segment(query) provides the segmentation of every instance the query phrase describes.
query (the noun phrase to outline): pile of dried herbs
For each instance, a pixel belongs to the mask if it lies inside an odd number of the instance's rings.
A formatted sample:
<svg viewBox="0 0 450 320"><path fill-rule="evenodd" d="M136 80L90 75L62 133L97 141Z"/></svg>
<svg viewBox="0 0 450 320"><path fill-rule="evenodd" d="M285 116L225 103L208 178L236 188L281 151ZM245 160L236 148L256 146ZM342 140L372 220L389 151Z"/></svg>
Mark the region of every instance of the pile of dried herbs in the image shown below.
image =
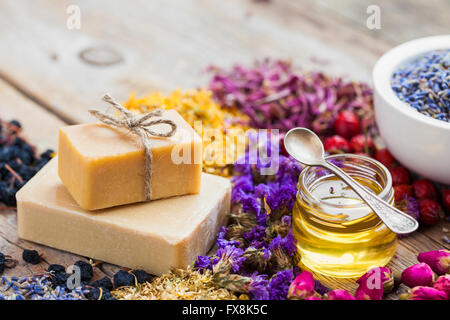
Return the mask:
<svg viewBox="0 0 450 320"><path fill-rule="evenodd" d="M287 61L265 59L261 61L257 61L251 66L235 65L231 70L225 70L215 67L208 68L214 74L208 86L215 98L224 108L236 108L249 117L251 127L268 129L275 128L285 132L294 127L305 127L313 130L320 135L329 133L339 112L347 110L355 113L361 120L363 132L375 131L375 122L373 112L373 101L372 90L367 84L359 82L348 82L341 78L332 77L320 72L299 72Z"/></svg>

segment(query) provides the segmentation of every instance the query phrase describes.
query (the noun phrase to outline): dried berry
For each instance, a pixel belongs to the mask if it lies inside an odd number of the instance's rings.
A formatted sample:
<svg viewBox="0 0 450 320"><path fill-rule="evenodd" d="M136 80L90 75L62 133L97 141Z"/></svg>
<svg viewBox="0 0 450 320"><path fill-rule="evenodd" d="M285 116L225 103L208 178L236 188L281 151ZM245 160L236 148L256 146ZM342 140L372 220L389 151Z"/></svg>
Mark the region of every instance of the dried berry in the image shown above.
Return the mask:
<svg viewBox="0 0 450 320"><path fill-rule="evenodd" d="M409 171L405 168L401 166L396 166L398 167L391 168L390 171L392 178L392 182L394 186L404 184L409 184L410 180L410 175Z"/></svg>
<svg viewBox="0 0 450 320"><path fill-rule="evenodd" d="M410 197L412 194L412 187L409 185L396 185L398 186L394 186L394 193L395 201L397 202L402 200L406 197Z"/></svg>
<svg viewBox="0 0 450 320"><path fill-rule="evenodd" d="M54 274L62 272L65 272L66 270L67 269L63 266L58 264L52 264L48 267L47 271L50 272L54 273Z"/></svg>
<svg viewBox="0 0 450 320"><path fill-rule="evenodd" d="M440 204L435 201L431 199L422 199L418 201L419 207L419 212L420 214L419 221L424 224L430 226L435 224L439 222L441 217L443 214L442 208L441 208Z"/></svg>
<svg viewBox="0 0 450 320"><path fill-rule="evenodd" d="M324 144L325 151L329 152L330 153L345 153L349 151L350 147L348 141L344 138L340 136L336 135L330 137L325 139Z"/></svg>
<svg viewBox="0 0 450 320"><path fill-rule="evenodd" d="M149 274L143 270L138 269L131 272L136 278L137 282L140 284L144 283L145 282L149 282L151 281L153 277Z"/></svg>
<svg viewBox="0 0 450 320"><path fill-rule="evenodd" d="M434 184L430 181L426 179L421 179L413 182L412 186L414 193L415 197L418 199L431 199L436 200L438 195L437 190Z"/></svg>
<svg viewBox="0 0 450 320"><path fill-rule="evenodd" d="M91 264L87 262L80 260L74 264L74 265L80 268L81 277L81 281L89 281L92 279L93 275L93 269Z"/></svg>
<svg viewBox="0 0 450 320"><path fill-rule="evenodd" d="M349 144L351 152L356 153L361 153L372 154L373 150L375 147L374 143L371 137L367 136L363 134L358 134L351 138Z"/></svg>
<svg viewBox="0 0 450 320"><path fill-rule="evenodd" d="M57 272L51 276L51 282L54 288L59 287L66 288L67 286L67 281L70 276L70 275L63 271L64 272Z"/></svg>
<svg viewBox="0 0 450 320"><path fill-rule="evenodd" d="M442 203L447 213L450 213L450 189L446 189L442 191Z"/></svg>
<svg viewBox="0 0 450 320"><path fill-rule="evenodd" d="M90 286L98 288L101 287L108 289L106 290L111 290L113 289L113 285L109 277L106 276L102 278L91 283Z"/></svg>
<svg viewBox="0 0 450 320"><path fill-rule="evenodd" d="M45 157L38 157L35 152L35 148L28 144L25 139L20 137L21 131L21 125L18 121L14 120L10 122L5 122L0 119L0 201L7 206L16 207L16 201L15 194L25 183L35 175L38 170L50 160L53 155L53 151L48 150Z"/></svg>
<svg viewBox="0 0 450 320"><path fill-rule="evenodd" d="M95 287L91 289L86 294L86 298L90 300L116 300L111 294L109 290L105 288L101 287L99 288Z"/></svg>
<svg viewBox="0 0 450 320"><path fill-rule="evenodd" d="M115 289L116 288L124 286L131 286L135 284L135 280L134 276L127 272L123 270L119 270L114 276L113 279Z"/></svg>
<svg viewBox="0 0 450 320"><path fill-rule="evenodd" d="M24 261L30 263L34 265L39 264L41 260L41 258L39 254L36 250L29 250L25 249L23 252L22 257Z"/></svg>
<svg viewBox="0 0 450 320"><path fill-rule="evenodd" d="M336 133L341 136L347 138L351 138L360 132L360 122L356 114L350 111L344 110L339 113L335 121L333 126Z"/></svg>
<svg viewBox="0 0 450 320"><path fill-rule="evenodd" d="M0 273L1 275L4 271L5 267L5 261L6 259L3 253L0 253Z"/></svg>

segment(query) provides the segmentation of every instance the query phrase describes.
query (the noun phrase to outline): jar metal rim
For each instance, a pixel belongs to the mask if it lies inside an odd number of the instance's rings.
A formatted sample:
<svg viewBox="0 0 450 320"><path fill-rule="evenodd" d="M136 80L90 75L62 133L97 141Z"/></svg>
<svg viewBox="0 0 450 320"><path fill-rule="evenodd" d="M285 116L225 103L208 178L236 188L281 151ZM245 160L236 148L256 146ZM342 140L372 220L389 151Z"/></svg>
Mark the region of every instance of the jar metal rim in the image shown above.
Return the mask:
<svg viewBox="0 0 450 320"><path fill-rule="evenodd" d="M389 171L383 164L376 160L367 156L352 154L339 154L335 155L330 155L325 157L326 160L329 160L339 158L351 158L365 161L369 162L377 167L381 169L386 178L386 182L378 196L383 199L388 196L392 188L392 179L391 175ZM317 198L313 195L311 193L306 185L305 178L308 172L314 168L319 168L316 166L311 166L304 168L300 174L299 180L303 186L305 186L302 190L308 199L317 204L324 203L328 206L338 207L342 207L342 205L334 204ZM367 204L361 203L362 204L350 205L350 207L354 207L363 206ZM348 207L348 205L345 206Z"/></svg>

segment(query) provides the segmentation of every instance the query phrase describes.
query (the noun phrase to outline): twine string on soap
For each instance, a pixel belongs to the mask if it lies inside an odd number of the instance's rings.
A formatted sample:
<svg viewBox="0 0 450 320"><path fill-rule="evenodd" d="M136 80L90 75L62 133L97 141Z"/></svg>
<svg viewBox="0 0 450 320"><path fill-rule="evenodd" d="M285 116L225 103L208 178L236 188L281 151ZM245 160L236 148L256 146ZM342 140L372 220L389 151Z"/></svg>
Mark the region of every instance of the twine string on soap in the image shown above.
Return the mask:
<svg viewBox="0 0 450 320"><path fill-rule="evenodd" d="M170 137L176 133L177 125L172 120L166 119L152 119L152 118L162 116L162 110L158 109L142 115L136 115L125 108L108 94L104 94L103 100L109 103L120 113L120 117L114 117L105 112L91 109L89 113L103 123L110 126L118 128L124 128L128 130L139 137L145 149L145 187L146 201L151 200L151 181L152 169L151 171L152 160L151 145L149 136ZM167 132L158 132L151 130L151 127L160 124L167 124L172 128Z"/></svg>

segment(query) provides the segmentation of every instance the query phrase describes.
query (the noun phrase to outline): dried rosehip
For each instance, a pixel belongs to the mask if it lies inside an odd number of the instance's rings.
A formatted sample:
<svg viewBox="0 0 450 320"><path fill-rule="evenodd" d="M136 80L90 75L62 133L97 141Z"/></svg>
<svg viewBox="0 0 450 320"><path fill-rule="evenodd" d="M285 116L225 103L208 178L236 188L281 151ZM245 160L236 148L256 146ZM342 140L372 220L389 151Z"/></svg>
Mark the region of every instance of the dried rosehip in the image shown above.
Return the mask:
<svg viewBox="0 0 450 320"><path fill-rule="evenodd" d="M446 189L442 191L442 203L444 207L448 214L449 212L450 214L450 189Z"/></svg>
<svg viewBox="0 0 450 320"><path fill-rule="evenodd" d="M410 197L412 194L412 187L409 185L404 184L400 185L394 186L394 195L396 203L398 201L404 200L403 199L406 197Z"/></svg>
<svg viewBox="0 0 450 320"><path fill-rule="evenodd" d="M434 184L430 181L426 179L421 179L413 182L412 186L414 193L414 194L417 199L427 199L425 198L436 200L438 195L437 190Z"/></svg>
<svg viewBox="0 0 450 320"><path fill-rule="evenodd" d="M325 151L329 152L330 153L337 153L348 152L350 148L349 145L348 141L344 138L338 135L333 136L325 139L324 144Z"/></svg>
<svg viewBox="0 0 450 320"><path fill-rule="evenodd" d="M363 134L358 134L351 138L349 145L350 145L350 150L354 153L360 153L365 152L363 153L371 154L372 153L375 146L373 141L371 137L367 136L367 137Z"/></svg>
<svg viewBox="0 0 450 320"><path fill-rule="evenodd" d="M440 218L443 213L442 209L439 203L431 199L422 199L418 201L419 207L419 211L420 215L419 220L422 223L426 225L433 225L439 222Z"/></svg>
<svg viewBox="0 0 450 320"><path fill-rule="evenodd" d="M360 132L360 122L358 118L354 113L350 111L344 110L339 113L335 121L333 126L336 133L341 136L347 138L351 138Z"/></svg>
<svg viewBox="0 0 450 320"><path fill-rule="evenodd" d="M380 162L389 169L390 168L397 162L388 149L379 149L381 150L377 150L375 154L375 159Z"/></svg>
<svg viewBox="0 0 450 320"><path fill-rule="evenodd" d="M389 170L391 174L392 178L392 182L394 186L404 184L409 184L410 180L410 175L409 171L406 168L399 166L395 167L394 167Z"/></svg>

